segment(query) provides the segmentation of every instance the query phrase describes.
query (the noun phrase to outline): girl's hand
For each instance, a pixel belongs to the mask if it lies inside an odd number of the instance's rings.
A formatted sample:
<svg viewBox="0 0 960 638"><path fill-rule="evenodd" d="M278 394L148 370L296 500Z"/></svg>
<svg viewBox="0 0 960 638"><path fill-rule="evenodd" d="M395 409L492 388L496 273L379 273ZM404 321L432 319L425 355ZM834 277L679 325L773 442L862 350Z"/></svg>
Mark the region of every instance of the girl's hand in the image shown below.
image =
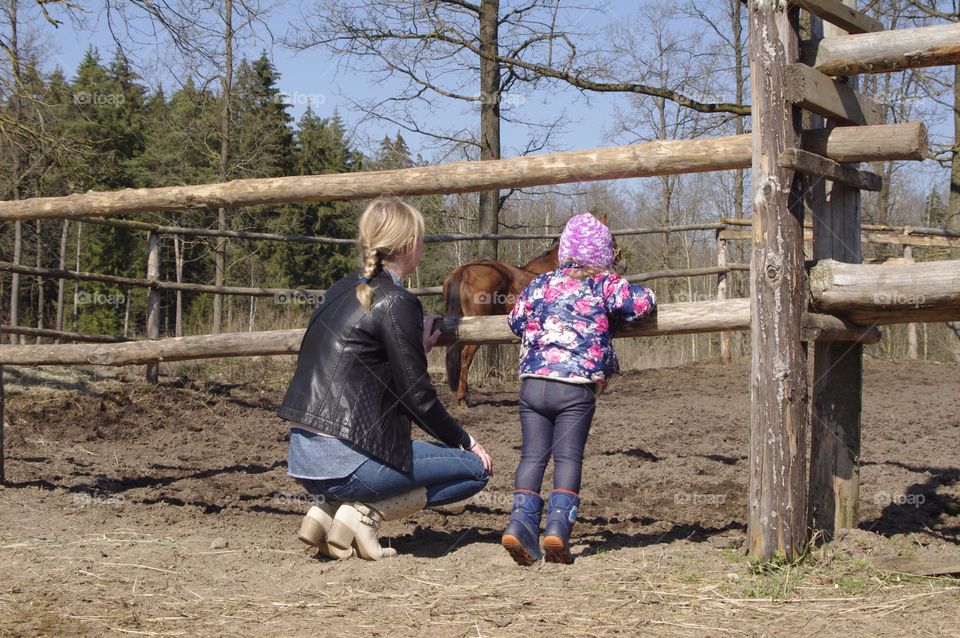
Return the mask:
<svg viewBox="0 0 960 638"><path fill-rule="evenodd" d="M434 347L441 336L441 332L439 327L442 317L435 314L424 316L423 327L423 344L425 353L429 353Z"/></svg>
<svg viewBox="0 0 960 638"><path fill-rule="evenodd" d="M492 459L490 456L480 444L474 440L473 446L469 448L469 451L475 454L480 458L485 470L489 476L493 476L493 470Z"/></svg>

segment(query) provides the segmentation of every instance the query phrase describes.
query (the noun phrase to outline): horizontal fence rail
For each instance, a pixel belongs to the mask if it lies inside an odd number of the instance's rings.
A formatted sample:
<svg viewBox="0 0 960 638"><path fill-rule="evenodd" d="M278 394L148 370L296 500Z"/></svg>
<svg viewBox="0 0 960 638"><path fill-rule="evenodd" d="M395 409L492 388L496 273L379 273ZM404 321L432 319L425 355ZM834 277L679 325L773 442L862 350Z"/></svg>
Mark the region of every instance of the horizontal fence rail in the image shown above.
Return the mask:
<svg viewBox="0 0 960 638"><path fill-rule="evenodd" d="M316 201L367 199L384 195L406 196L459 193L501 189L748 168L752 162L751 134L700 139L657 141L642 144L475 162L466 161L442 165L382 171L235 180L227 183L100 192L0 202L0 221L55 218L111 217L128 213L165 211L180 212L188 209L249 206ZM920 122L899 124L806 130L800 142L804 149L840 162L924 159L929 148L926 127Z"/></svg>

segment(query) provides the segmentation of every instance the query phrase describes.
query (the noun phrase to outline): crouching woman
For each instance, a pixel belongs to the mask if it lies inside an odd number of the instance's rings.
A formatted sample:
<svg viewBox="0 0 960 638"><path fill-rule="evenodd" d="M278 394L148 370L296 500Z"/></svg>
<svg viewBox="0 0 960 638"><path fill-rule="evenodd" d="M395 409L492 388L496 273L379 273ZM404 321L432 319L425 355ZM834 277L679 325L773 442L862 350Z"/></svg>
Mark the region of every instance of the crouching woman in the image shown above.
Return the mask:
<svg viewBox="0 0 960 638"><path fill-rule="evenodd" d="M359 219L360 270L331 285L313 314L300 347L296 370L277 415L291 423L287 470L316 500L300 526L299 538L331 558L344 558L354 553L372 561L397 553L379 544L380 521L400 519L426 507L448 504L469 498L484 488L492 471L490 456L443 407L428 376L426 353L440 337L431 316L425 321L420 300L402 286L402 278L414 271L423 256L424 221L419 211L398 199L383 198L373 201ZM410 439L413 422L441 444Z"/></svg>

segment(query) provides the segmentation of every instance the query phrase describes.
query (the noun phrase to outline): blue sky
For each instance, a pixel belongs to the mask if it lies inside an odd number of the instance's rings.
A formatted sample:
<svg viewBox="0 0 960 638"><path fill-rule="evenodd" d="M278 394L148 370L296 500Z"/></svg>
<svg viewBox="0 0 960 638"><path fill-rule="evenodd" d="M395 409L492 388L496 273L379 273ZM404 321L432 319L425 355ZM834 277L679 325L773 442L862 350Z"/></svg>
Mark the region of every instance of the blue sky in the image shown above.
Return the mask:
<svg viewBox="0 0 960 638"><path fill-rule="evenodd" d="M321 48L296 52L264 37L244 44L236 56L257 57L265 50L280 73L279 88L286 94L291 107L288 111L296 118L302 114L308 102L319 115L326 116L337 110L349 124L354 125L360 118L344 95L360 101L397 91L398 83L374 84L371 76L338 70L338 61ZM588 100L575 90L554 88L549 92L517 93L507 97L519 113L547 121L564 115L565 129L554 137L553 150L578 149L609 145L604 136L614 115L614 104L625 104L624 98L610 95L592 95ZM84 28L79 28L67 21L56 31L41 22L40 30L48 39L52 36L55 53L47 58L47 70L59 65L70 78L88 47L96 47L105 61L116 47L103 18L97 21L91 13ZM617 0L610 2L607 13L581 12L577 27L598 32L610 21L627 15L636 9L637 2ZM443 100L448 106L432 121L446 127L477 127L479 114L465 103ZM297 23L299 10L294 3L280 2L272 10L267 21L268 28L278 40L287 32L290 23ZM512 155L521 150L525 138L519 130L505 122L502 135L505 155ZM385 134L394 135L399 127L385 122L380 125L367 124L358 134L358 143L363 138L378 140ZM177 81L170 73L143 72L148 78L163 77L164 89L175 88ZM415 152L420 148L416 133L402 133ZM148 59L158 57L157 51L141 48L139 58ZM425 158L430 159L431 152L425 152Z"/></svg>
<svg viewBox="0 0 960 638"><path fill-rule="evenodd" d="M371 75L351 73L338 68L338 61L321 48L297 52L263 37L239 45L238 57L256 58L265 50L280 74L279 88L289 97L291 115L299 118L309 101L320 116L327 116L337 110L351 127L361 119L344 95L360 100L397 93L399 83L376 84ZM587 98L577 91L552 85L548 91L507 95L504 100L514 105L519 115L548 121L562 116L566 126L554 138L550 150L582 149L611 144L608 134L617 108L630 108L625 97L608 94L591 94ZM71 77L85 50L91 46L98 48L102 58L108 59L115 47L104 19L96 21L91 13L83 30L66 21L57 31L37 20L39 36L53 45L54 53L46 58L47 71L58 65ZM583 11L576 14L576 27L587 33L601 33L605 26L613 22L637 21L637 10L641 3L634 0L610 0L605 12ZM449 128L477 128L479 118L476 108L461 102L442 100L445 107L429 118L429 124ZM300 11L295 2L279 1L268 15L267 26L277 40L287 33L290 24L298 23ZM365 151L364 140L378 141L386 134L393 136L398 130L397 125L368 123L356 131L355 140ZM502 129L503 156L512 156L522 150L526 137L522 130L505 122ZM921 165L913 164L906 170L915 172L925 181L940 183L943 172L928 160ZM428 142L413 133L402 132L414 152L422 151L426 160L435 161L442 159L422 145ZM152 79L161 77L165 89L175 88L178 80L169 72L145 71L144 75ZM165 50L147 47L137 52L142 60L158 59ZM948 135L945 122L926 122L933 132ZM687 26L681 22L676 27L681 33Z"/></svg>

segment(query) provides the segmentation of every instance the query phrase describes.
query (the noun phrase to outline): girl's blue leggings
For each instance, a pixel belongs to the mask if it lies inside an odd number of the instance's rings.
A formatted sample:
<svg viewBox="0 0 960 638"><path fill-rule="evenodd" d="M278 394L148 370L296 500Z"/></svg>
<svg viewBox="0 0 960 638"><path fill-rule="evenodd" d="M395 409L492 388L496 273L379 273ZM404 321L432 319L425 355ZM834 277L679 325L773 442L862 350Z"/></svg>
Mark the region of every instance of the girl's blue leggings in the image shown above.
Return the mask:
<svg viewBox="0 0 960 638"><path fill-rule="evenodd" d="M552 456L554 460L553 489L561 489L579 493L580 489L584 451L596 405L596 398L593 384L577 384L552 380L545 378L524 378L521 385L519 410L522 434L521 458L515 476L515 488L539 493L547 463Z"/></svg>

